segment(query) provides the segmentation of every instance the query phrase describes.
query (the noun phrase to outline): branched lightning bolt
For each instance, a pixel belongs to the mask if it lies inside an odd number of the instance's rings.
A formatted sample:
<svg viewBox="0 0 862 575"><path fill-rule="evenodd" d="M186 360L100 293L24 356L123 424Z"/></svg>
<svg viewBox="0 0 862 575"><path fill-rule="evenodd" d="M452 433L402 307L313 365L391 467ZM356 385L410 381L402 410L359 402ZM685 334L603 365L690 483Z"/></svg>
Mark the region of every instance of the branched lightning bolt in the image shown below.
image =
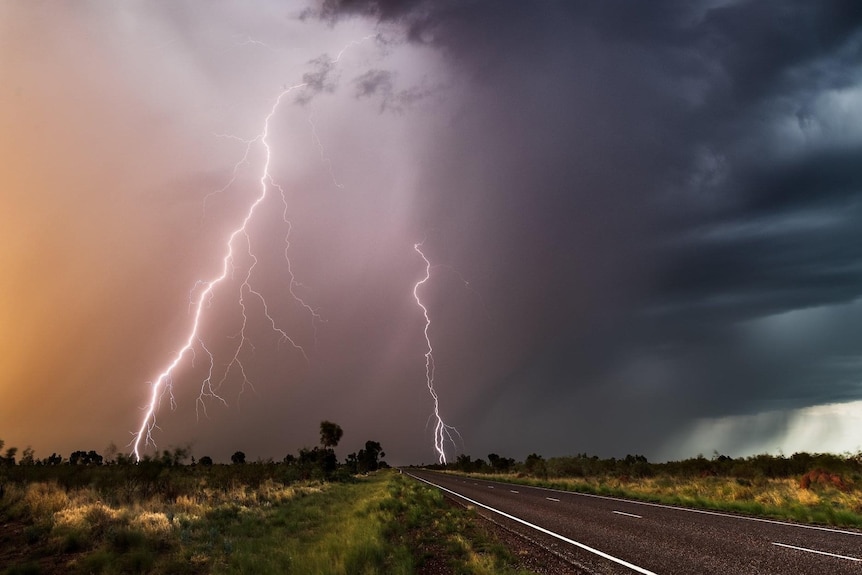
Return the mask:
<svg viewBox="0 0 862 575"><path fill-rule="evenodd" d="M231 177L223 187L207 194L203 201L202 221L206 218L207 203L211 197L227 190L237 181L239 170L250 163L249 157L256 144L262 147L265 157L259 180L260 191L248 208L240 224L227 238L220 275L208 281L198 281L190 292L189 309L192 320L187 339L172 360L151 384L150 398L139 427L131 443L135 457L141 460L141 450L149 444L155 445L152 435L157 426L156 415L163 401L168 400L172 409L177 407L173 392L173 375L186 356L190 355L193 366L199 352L208 360L208 367L196 401L196 412L206 414L207 400L215 400L228 404L218 392L231 373L238 371L242 378L241 395L247 387L254 389L242 360L245 349L254 347L246 332L249 320L247 304L249 299L258 299L271 329L308 360L305 350L280 327L271 315L265 297L252 286L252 277L258 261L252 249L248 228L257 210L274 188L279 192L284 209L282 217L287 229L284 241L284 253L289 276L288 293L311 316L316 338L317 324L323 320L315 309L298 295L297 290L301 285L296 279L288 256L291 228L288 218L288 203L284 189L275 181L270 172L272 153L269 141L270 123L286 96L295 90L305 89L306 94L313 94L329 88L326 77L348 49L379 36L370 35L346 45L334 58L322 63L318 72L303 77L303 83L283 88L265 117L262 131L252 139L245 139L232 135L216 135L242 142L245 146L244 154L234 166ZM212 304L216 288L228 279L239 281L238 303L242 319L238 332L233 336L238 342L221 377L216 374L214 354L199 333L204 311ZM414 296L426 319L424 332L427 345L426 362L427 385L434 401L435 433L435 448L442 463L446 461L444 446L447 440L454 444L453 433L459 435L456 429L444 423L439 412L439 402L434 386L434 359L429 335L430 321L428 311L419 298L418 290L430 277L431 265L416 243L415 248L426 263L426 276L414 286ZM318 135L314 120L309 110L308 118L313 140L336 187L344 188L337 180L330 160ZM239 255L249 263L243 272L238 272L236 259ZM239 46L254 45L273 49L263 43L249 38ZM297 104L308 104L312 95L296 99Z"/></svg>
<svg viewBox="0 0 862 575"><path fill-rule="evenodd" d="M425 276L414 285L413 295L417 304L422 311L425 320L424 333L426 344L425 362L426 372L426 384L433 401L433 412L430 417L435 419L434 436L434 448L438 455L439 463L446 464L445 441L455 445L453 434L460 435L456 428L446 424L440 415L439 400L434 384L434 378L435 364L433 354L433 349L429 333L431 322L427 307L423 304L419 295L419 288L425 284L430 278L431 264L421 249L422 242L414 244L415 250L425 262Z"/></svg>
<svg viewBox="0 0 862 575"><path fill-rule="evenodd" d="M157 428L156 413L165 395L170 399L171 407L175 406L172 385L172 375L187 354L196 357L195 347L199 346L209 360L208 374L202 383L197 403L206 411L204 399L208 398L227 403L218 393L218 389L233 369L238 370L243 378L243 389L251 384L246 374L240 355L245 346L251 346L245 331L248 320L245 297L254 296L262 302L264 314L274 331L307 359L304 349L279 327L269 312L263 295L252 287L250 280L258 260L252 252L247 227L259 205L265 200L271 188L278 189L285 204L285 222L289 225L286 218L286 200L284 191L274 180L270 172L272 152L268 139L270 124L283 100L290 92L305 87L302 83L285 89L279 94L264 121L262 132L251 140L245 141L247 145L244 155L234 168L233 176L228 184L219 191L223 191L233 183L239 166L248 162L248 155L253 144L260 143L265 153L265 159L259 180L260 192L249 207L242 222L230 235L226 243L226 253L222 261L221 275L207 282L198 282L196 289L204 288L191 301L190 305L193 309L193 319L190 331L184 345L176 354L174 358L152 383L150 399L139 428L134 436L133 451L137 459L141 459L141 449L149 443L155 445L151 433ZM235 275L235 254L239 248L237 244L244 241L251 262L239 287L239 301L242 317L241 329L236 335L239 342L220 381L213 386L214 356L198 333L205 307L212 301L215 288L230 276ZM290 274L290 292L297 302L310 312L314 319L319 319L317 313L293 291L297 283L287 260Z"/></svg>

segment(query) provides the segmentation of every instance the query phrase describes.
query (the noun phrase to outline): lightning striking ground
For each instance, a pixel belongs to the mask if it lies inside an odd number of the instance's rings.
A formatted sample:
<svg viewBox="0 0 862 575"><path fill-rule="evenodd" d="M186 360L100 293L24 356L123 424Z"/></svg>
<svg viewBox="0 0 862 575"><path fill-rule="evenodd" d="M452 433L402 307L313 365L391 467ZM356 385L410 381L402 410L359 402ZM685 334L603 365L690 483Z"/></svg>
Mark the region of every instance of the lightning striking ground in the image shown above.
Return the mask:
<svg viewBox="0 0 862 575"><path fill-rule="evenodd" d="M278 189L285 204L285 223L289 226L286 216L286 202L284 191L275 181L270 172L272 152L268 139L271 120L276 114L284 98L289 94L307 85L303 83L286 88L279 94L265 119L261 133L247 143L246 153L234 169L234 179L239 165L247 162L249 151L254 143L262 145L265 157L259 180L260 192L249 207L242 222L230 235L226 243L226 253L222 261L221 274L207 282L198 282L197 288L203 288L192 300L193 316L192 325L184 345L151 385L150 399L132 443L134 456L140 461L142 449L148 444L156 445L151 435L157 427L156 413L163 399L167 396L173 408L175 404L172 386L172 375L186 355L196 356L195 348L199 347L209 360L208 375L202 382L197 404L205 408L205 398L227 402L216 392L233 368L238 370L243 376L243 389L251 384L247 376L240 355L246 345L251 345L244 331L248 320L245 295L253 295L262 302L264 314L274 331L307 359L306 351L282 329L277 324L269 312L263 295L251 286L250 279L258 260L253 254L247 228L259 205L266 199L272 188ZM242 317L242 324L238 335L239 342L219 383L213 386L214 356L198 333L205 306L212 301L215 288L235 272L234 265L236 253L243 239L251 262L241 283L239 301ZM314 319L320 319L315 311L293 291L297 284L287 259L290 278L289 292L298 303L311 313ZM285 257L288 244L286 237Z"/></svg>
<svg viewBox="0 0 862 575"><path fill-rule="evenodd" d="M446 464L445 445L447 441L455 446L453 434L460 435L457 429L445 423L440 414L439 399L434 384L434 378L435 364L433 354L433 349L429 333L431 322L427 307L423 304L419 295L419 288L430 280L431 264L421 249L422 242L414 244L415 250L425 262L425 276L414 285L413 296L418 306L422 311L425 321L423 334L426 342L425 364L426 370L426 384L433 401L433 412L431 416L435 421L434 434L434 448L437 453L439 463Z"/></svg>
<svg viewBox="0 0 862 575"><path fill-rule="evenodd" d="M288 343L308 361L306 350L280 327L270 313L265 297L252 286L251 278L259 261L252 249L248 228L258 208L271 193L279 192L284 207L282 218L287 228L284 252L289 280L287 293L311 316L316 338L317 323L323 320L317 311L297 294L296 288L300 286L295 277L288 255L291 225L287 217L288 207L285 191L275 180L270 172L272 153L269 141L270 123L287 95L304 88L310 94L324 89L327 76L348 48L376 37L372 35L346 45L334 59L313 61L321 70L303 77L304 82L284 89L277 97L264 120L262 131L251 140L231 135L220 134L216 136L241 141L245 146L244 154L234 166L230 179L223 187L207 194L203 201L202 221L206 218L207 203L212 196L226 191L236 182L240 168L250 163L249 158L255 145L262 146L265 157L259 179L260 191L247 209L241 223L227 238L220 275L208 281L198 281L190 293L189 304L192 320L187 339L172 360L151 384L150 397L139 427L130 444L137 461L148 444L154 446L153 433L157 426L156 415L162 402L168 400L172 409L177 406L173 393L173 375L188 354L194 360L199 352L208 360L208 372L202 381L196 403L196 411L206 413L207 400L216 400L227 406L226 400L217 393L232 372L238 372L242 379L241 395L247 387L253 388L242 359L244 349L254 347L246 333L248 322L247 298L257 298L271 330L279 335L281 341ZM216 288L226 280L233 279L237 271L236 260L240 256L250 261L239 280L238 304L241 316L240 328L236 335L237 343L220 378L215 372L215 357L200 333L201 322L206 308L211 304ZM454 436L461 436L457 429L445 423L440 413L440 404L434 381L435 366L430 334L431 318L419 295L419 289L430 280L432 265L421 249L422 243L415 243L414 248L425 263L425 276L414 285L413 295L425 318L424 335L426 343L426 384L433 401L434 432L434 447L440 463L446 463L446 443L455 444ZM311 110L307 116L314 142L336 188L344 187L335 177L333 167L318 136ZM296 98L296 103L307 104L311 99L307 93Z"/></svg>

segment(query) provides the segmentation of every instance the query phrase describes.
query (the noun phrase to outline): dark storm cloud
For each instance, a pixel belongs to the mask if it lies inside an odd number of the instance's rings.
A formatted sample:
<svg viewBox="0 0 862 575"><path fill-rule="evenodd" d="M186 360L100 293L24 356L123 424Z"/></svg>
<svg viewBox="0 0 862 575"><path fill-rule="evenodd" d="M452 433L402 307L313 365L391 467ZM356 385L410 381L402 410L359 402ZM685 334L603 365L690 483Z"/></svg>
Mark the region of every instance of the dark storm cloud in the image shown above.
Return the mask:
<svg viewBox="0 0 862 575"><path fill-rule="evenodd" d="M330 21L359 15L402 26L407 40L438 48L456 72L463 92L456 118L426 166L425 187L436 191L417 210L460 248L459 269L483 270L483 288L506 328L484 352L519 350L498 360L507 365L470 409L477 414L490 403L494 412L478 426L489 449L503 422L514 418L515 402L534 405L533 414L550 409L537 398L564 397L572 420L561 429L600 431L602 448L613 450L631 440L651 449L696 418L860 399L862 389L841 357L855 356L862 343L858 330L826 330L834 348L814 346L805 354L769 355L752 348L744 335L754 322L815 307L853 304L862 290L862 136L845 118L862 81L862 4L855 2L410 2L326 0L318 13ZM606 411L586 408L586 399L644 423L627 430L606 424ZM359 83L360 93L381 95L392 89L388 74L371 73ZM543 415L521 414L525 426L549 420ZM849 90L842 105L832 96ZM555 447L567 451L567 442L557 439Z"/></svg>
<svg viewBox="0 0 862 575"><path fill-rule="evenodd" d="M391 94L393 90L392 72L383 70L370 70L354 80L357 86L357 97L365 97L380 93L387 95Z"/></svg>
<svg viewBox="0 0 862 575"><path fill-rule="evenodd" d="M749 315L780 312L785 309L850 302L858 296L862 273L858 263L862 257L862 233L859 229L862 170L856 160L862 150L842 150L837 153L816 154L784 167L770 166L756 174L735 178L725 186L724 193L738 196L737 205L705 221L687 222L692 228L686 241L676 242L670 249L670 262L664 278L663 295L668 301L706 303L724 294L724 304L714 306L717 311Z"/></svg>
<svg viewBox="0 0 862 575"><path fill-rule="evenodd" d="M305 84L304 88L295 99L298 104L304 105L310 102L316 94L325 93L330 93L334 91L338 82L338 75L336 63L332 58L324 54L310 61L308 64L313 70L302 75L302 83Z"/></svg>
<svg viewBox="0 0 862 575"><path fill-rule="evenodd" d="M375 97L380 100L380 109L383 111L392 106L394 98L393 73L385 70L370 70L354 80L356 87L356 98L366 98Z"/></svg>
<svg viewBox="0 0 862 575"><path fill-rule="evenodd" d="M356 98L377 98L380 102L380 112L388 111L401 112L405 108L413 105L429 95L431 90L418 86L396 91L394 73L387 70L369 70L355 79L356 93Z"/></svg>
<svg viewBox="0 0 862 575"><path fill-rule="evenodd" d="M390 20L409 13L423 4L423 0L324 0L317 11L311 10L316 15L328 20L335 20L345 15L358 15L372 17L382 20Z"/></svg>

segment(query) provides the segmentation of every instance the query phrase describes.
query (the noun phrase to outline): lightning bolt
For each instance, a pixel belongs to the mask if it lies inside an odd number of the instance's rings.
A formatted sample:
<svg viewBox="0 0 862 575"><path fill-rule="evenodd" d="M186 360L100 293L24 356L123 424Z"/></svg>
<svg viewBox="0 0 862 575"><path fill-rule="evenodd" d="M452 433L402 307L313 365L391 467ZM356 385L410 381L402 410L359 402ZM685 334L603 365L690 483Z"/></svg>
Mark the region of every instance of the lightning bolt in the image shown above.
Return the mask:
<svg viewBox="0 0 862 575"><path fill-rule="evenodd" d="M307 93L297 98L296 103L309 104L312 94L327 88L326 77L348 49L378 36L370 35L346 45L334 59L312 61L320 64L317 72L303 77L303 83L282 89L264 119L262 131L254 138L246 140L233 135L219 134L215 136L241 141L245 146L244 154L234 166L230 179L223 187L206 195L203 202L201 221L206 217L207 203L211 197L226 191L237 181L239 170L250 163L249 157L256 144L262 146L265 157L259 179L259 193L247 209L244 217L227 239L220 274L209 281L198 281L190 292L189 309L192 321L185 343L151 384L150 396L138 429L131 443L135 457L140 461L142 449L151 443L154 447L153 432L158 428L156 415L163 401L168 400L172 409L177 406L173 393L173 374L187 356L191 356L193 366L198 352L208 360L208 368L196 400L196 412L206 414L207 400L216 400L228 404L217 392L232 372L239 372L242 378L241 395L247 387L254 389L241 358L245 349L254 347L246 333L248 322L248 299L258 300L271 330L280 336L280 341L288 343L308 361L306 351L280 327L270 313L265 297L253 287L251 278L259 262L252 249L248 228L258 208L274 190L278 192L284 207L282 218L287 228L284 240L284 254L289 278L288 291L293 300L311 316L316 338L318 324L322 319L315 309L300 297L295 289L300 286L293 272L289 256L291 225L287 217L288 205L285 191L275 180L270 172L272 150L269 141L270 123L288 94L305 88ZM238 342L224 371L216 383L215 357L200 334L201 321L207 308L213 301L216 288L227 280L235 280L240 256L249 262L239 282L238 303L242 320L236 338ZM445 442L455 445L454 435L461 436L457 429L445 423L440 415L439 400L434 384L434 357L429 333L431 322L428 310L419 296L419 290L431 277L431 264L421 249L422 242L413 246L425 263L425 276L414 285L413 295L425 318L424 335L426 343L426 383L434 405L433 413L428 419L435 418L434 447L441 463L446 463ZM308 116L312 139L336 187L343 188L336 178L331 162L318 135L311 109ZM266 45L250 38L241 45Z"/></svg>
<svg viewBox="0 0 862 575"><path fill-rule="evenodd" d="M431 272L431 263L421 249L423 242L414 244L414 249L425 262L425 276L414 285L413 296L425 319L424 336L426 343L425 361L426 375L426 384L433 401L433 414L429 417L435 419L434 436L434 448L438 455L438 461L444 465L447 461L444 447L447 441L454 446L455 442L452 434L460 435L457 429L445 423L440 415L439 400L434 384L434 378L435 364L433 354L433 349L429 333L431 322L427 307L423 304L419 295L419 288L429 281Z"/></svg>
<svg viewBox="0 0 862 575"><path fill-rule="evenodd" d="M176 404L173 394L172 375L187 355L191 355L193 361L196 354L195 348L200 348L209 361L208 373L202 384L196 403L206 411L205 398L227 402L216 392L232 370L239 371L243 379L243 390L251 385L241 359L241 353L247 346L253 347L246 335L248 318L246 297L253 297L259 300L263 307L263 312L271 327L281 338L308 359L304 349L279 326L269 312L264 296L251 286L251 276L258 262L251 248L251 240L248 234L248 226L260 204L264 202L272 189L277 189L285 206L283 214L288 230L285 240L285 252L290 280L288 289L291 296L317 320L320 316L293 291L297 284L287 254L289 243L290 225L287 219L287 204L284 190L276 183L270 171L272 152L268 138L271 121L287 95L306 86L302 83L284 89L277 97L264 121L262 130L255 138L246 141L246 152L234 168L233 176L228 184L218 192L223 191L234 182L239 166L248 162L248 154L255 143L262 145L265 157L259 180L260 190L256 198L249 206L240 224L228 237L220 275L208 281L197 283L190 299L190 306L193 310L192 324L184 345L151 385L150 399L139 427L133 438L133 452L137 460L141 460L141 450L148 444L156 445L151 435L157 427L156 414L164 398L168 398L173 409ZM218 383L213 385L215 358L199 334L201 321L206 307L212 301L216 287L236 272L235 259L243 245L251 262L246 271L239 288L239 304L242 317L241 327L237 336L239 342L223 375Z"/></svg>

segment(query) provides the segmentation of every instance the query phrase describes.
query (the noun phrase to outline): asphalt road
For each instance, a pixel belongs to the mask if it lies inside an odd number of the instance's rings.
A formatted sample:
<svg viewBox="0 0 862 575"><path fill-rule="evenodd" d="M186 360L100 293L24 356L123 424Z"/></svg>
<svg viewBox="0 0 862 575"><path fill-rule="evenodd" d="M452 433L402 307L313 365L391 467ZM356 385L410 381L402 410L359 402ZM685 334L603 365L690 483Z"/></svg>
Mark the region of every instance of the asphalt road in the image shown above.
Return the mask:
<svg viewBox="0 0 862 575"><path fill-rule="evenodd" d="M806 525L581 494L474 479L423 470L404 469L404 473L442 489L449 495L566 559L586 573L607 574L719 574L723 575L862 574L862 531Z"/></svg>

